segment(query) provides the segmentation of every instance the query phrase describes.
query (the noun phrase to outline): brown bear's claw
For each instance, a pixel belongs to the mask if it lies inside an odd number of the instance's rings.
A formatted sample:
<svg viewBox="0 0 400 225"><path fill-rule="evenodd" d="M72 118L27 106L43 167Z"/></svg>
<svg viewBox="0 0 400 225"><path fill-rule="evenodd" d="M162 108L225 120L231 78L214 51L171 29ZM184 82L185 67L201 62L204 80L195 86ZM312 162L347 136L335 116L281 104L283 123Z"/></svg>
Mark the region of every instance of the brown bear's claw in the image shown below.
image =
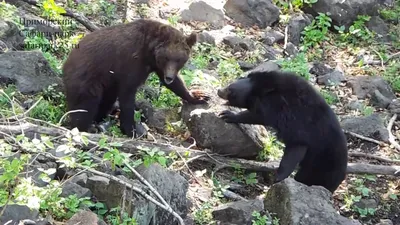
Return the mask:
<svg viewBox="0 0 400 225"><path fill-rule="evenodd" d="M204 104L208 102L211 98L211 97L203 92L204 91L198 90L192 90L191 93L194 99L193 103L198 104Z"/></svg>

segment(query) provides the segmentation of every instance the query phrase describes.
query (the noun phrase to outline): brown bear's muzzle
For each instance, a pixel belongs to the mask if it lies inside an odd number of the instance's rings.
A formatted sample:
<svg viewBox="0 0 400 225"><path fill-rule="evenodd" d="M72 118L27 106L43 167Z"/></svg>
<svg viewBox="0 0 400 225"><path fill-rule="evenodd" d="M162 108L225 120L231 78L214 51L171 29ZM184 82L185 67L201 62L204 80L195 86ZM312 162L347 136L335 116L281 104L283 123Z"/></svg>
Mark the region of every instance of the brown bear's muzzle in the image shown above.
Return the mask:
<svg viewBox="0 0 400 225"><path fill-rule="evenodd" d="M164 81L167 85L171 84L174 80L176 76L172 74L168 74L164 77Z"/></svg>

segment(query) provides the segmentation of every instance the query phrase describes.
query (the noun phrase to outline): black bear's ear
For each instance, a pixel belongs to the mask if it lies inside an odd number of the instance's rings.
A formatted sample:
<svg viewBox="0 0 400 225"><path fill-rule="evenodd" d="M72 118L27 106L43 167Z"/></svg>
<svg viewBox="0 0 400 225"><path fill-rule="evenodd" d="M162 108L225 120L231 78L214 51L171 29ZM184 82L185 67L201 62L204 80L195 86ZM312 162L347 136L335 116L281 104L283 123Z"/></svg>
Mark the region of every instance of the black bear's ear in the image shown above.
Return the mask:
<svg viewBox="0 0 400 225"><path fill-rule="evenodd" d="M197 40L197 34L194 32L193 32L188 36L186 38L186 43L187 43L189 47L191 47L196 44Z"/></svg>

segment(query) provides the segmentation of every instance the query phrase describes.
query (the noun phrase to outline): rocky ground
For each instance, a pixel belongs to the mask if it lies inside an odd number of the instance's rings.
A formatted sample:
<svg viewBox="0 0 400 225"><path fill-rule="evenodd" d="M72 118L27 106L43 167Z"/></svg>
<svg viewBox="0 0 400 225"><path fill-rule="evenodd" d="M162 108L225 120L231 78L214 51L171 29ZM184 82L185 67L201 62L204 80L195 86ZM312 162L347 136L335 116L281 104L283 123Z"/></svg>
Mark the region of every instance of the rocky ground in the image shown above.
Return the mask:
<svg viewBox="0 0 400 225"><path fill-rule="evenodd" d="M326 0L290 1L272 0L222 0L155 0L151 1L89 0L64 1L6 0L0 3L0 134L0 172L0 220L1 224L42 224L178 224L275 224L368 224L381 225L400 224L399 179L395 176L400 169L400 121L397 116L400 111L400 0L354 0L339 2ZM198 31L198 41L190 60L180 74L191 89L200 86L212 96L208 106L193 106L181 103L180 99L167 89L159 86L156 76L152 75L138 94L137 112L136 116L147 135L137 140L128 140L123 137L117 125L118 112L114 112L109 121L102 124L103 134L85 134L65 129L65 98L62 92L61 67L69 52L84 34L103 27L134 20L138 18L153 18L172 25L186 33ZM270 185L282 153L283 145L275 139L274 133L259 126L225 124L216 114L226 108L216 94L217 88L250 71L258 70L265 71L277 69L293 71L311 82L321 93L337 114L347 135L350 156L348 177L333 195L321 187L307 187L289 178L279 184Z"/></svg>

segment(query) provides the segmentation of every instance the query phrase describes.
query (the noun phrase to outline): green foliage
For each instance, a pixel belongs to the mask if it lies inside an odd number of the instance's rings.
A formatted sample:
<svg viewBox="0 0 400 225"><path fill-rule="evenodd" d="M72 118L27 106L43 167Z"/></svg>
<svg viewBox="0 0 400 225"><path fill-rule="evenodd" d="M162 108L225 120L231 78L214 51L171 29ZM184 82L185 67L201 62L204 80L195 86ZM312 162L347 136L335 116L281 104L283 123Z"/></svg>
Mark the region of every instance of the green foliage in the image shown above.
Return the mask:
<svg viewBox="0 0 400 225"><path fill-rule="evenodd" d="M116 5L106 0L99 0L99 3L102 14L101 12L100 17L100 22L106 26L109 26L114 24L113 22L116 18L115 13L116 15Z"/></svg>
<svg viewBox="0 0 400 225"><path fill-rule="evenodd" d="M355 203L359 202L363 197L370 197L371 191L370 189L365 186L365 180L371 181L372 182L376 182L376 177L373 175L366 175L361 178L359 178L355 179L354 184L356 193L355 194L349 194L345 195L345 209L350 210L351 210L357 213L361 218L374 215L377 209L373 208L362 208L356 205Z"/></svg>
<svg viewBox="0 0 400 225"><path fill-rule="evenodd" d="M19 23L19 19L16 15L17 9L14 5L11 5L7 3L3 0L4 1L0 1L0 18L3 18L1 19L15 22Z"/></svg>
<svg viewBox="0 0 400 225"><path fill-rule="evenodd" d="M41 6L42 10L42 16L46 18L59 18L60 16L60 14L66 13L65 9L57 5L54 0L44 0L39 2L39 6Z"/></svg>
<svg viewBox="0 0 400 225"><path fill-rule="evenodd" d="M307 80L309 80L310 76L308 65L307 57L306 57L305 53L299 52L295 57L282 59L278 60L277 62L282 68L282 70L287 71L293 72L301 76Z"/></svg>
<svg viewBox="0 0 400 225"><path fill-rule="evenodd" d="M328 104L331 105L336 104L339 100L337 96L332 92L327 90L321 89L320 92L323 97Z"/></svg>
<svg viewBox="0 0 400 225"><path fill-rule="evenodd" d="M379 10L380 14L383 19L387 21L392 22L398 23L400 18L399 16L400 14L400 1L395 1L395 6L391 8L383 8Z"/></svg>
<svg viewBox="0 0 400 225"><path fill-rule="evenodd" d="M14 85L8 85L4 90L0 89L0 115L5 117L13 115L12 114L12 99L13 99L17 92L16 86ZM18 114L20 112L19 108L15 109L15 108L13 109L17 111Z"/></svg>
<svg viewBox="0 0 400 225"><path fill-rule="evenodd" d="M252 221L252 225L279 225L279 219L277 218L273 218L272 220L265 215L261 216L262 215L258 212L254 211L252 214L253 218Z"/></svg>
<svg viewBox="0 0 400 225"><path fill-rule="evenodd" d="M303 35L302 40L302 45L301 50L302 50L306 51L308 48L317 47L324 41L329 40L328 36L327 35L331 26L332 19L327 15L323 13L319 13L319 15L314 19L310 25L306 26L302 32Z"/></svg>
<svg viewBox="0 0 400 225"><path fill-rule="evenodd" d="M365 106L365 104L362 108L361 112L364 116L368 116L372 115L373 111L374 113L374 108L369 106Z"/></svg>
<svg viewBox="0 0 400 225"><path fill-rule="evenodd" d="M165 156L165 152L161 151L160 151L156 148L151 149L147 148L142 148L140 153L141 153L143 161L143 164L147 167L154 163L159 163L162 167L166 168L167 166L167 162L168 156Z"/></svg>
<svg viewBox="0 0 400 225"><path fill-rule="evenodd" d="M220 77L221 81L221 83L225 84L226 83L233 79L234 79L240 76L243 72L240 67L236 60L232 58L230 58L226 60L221 60L217 68L217 72Z"/></svg>
<svg viewBox="0 0 400 225"><path fill-rule="evenodd" d="M168 20L169 24L175 27L176 27L180 18L180 16L176 14L171 15L169 18L168 16Z"/></svg>
<svg viewBox="0 0 400 225"><path fill-rule="evenodd" d="M386 68L386 70L383 75L383 76L391 85L394 91L399 92L400 92L400 62L398 61L392 61Z"/></svg>
<svg viewBox="0 0 400 225"><path fill-rule="evenodd" d="M138 225L138 224L134 218L130 218L126 212L121 213L121 208L119 207L114 208L110 209L110 214L106 216L107 223L108 222L112 224L110 225Z"/></svg>
<svg viewBox="0 0 400 225"><path fill-rule="evenodd" d="M232 178L232 181L239 183L243 183L247 185L249 185L258 183L257 176L257 174L253 172L245 175L243 169L239 168L241 167L237 165L234 165L234 174Z"/></svg>
<svg viewBox="0 0 400 225"><path fill-rule="evenodd" d="M49 175L54 174L57 170L52 168L46 170L44 169L39 169L42 173L39 178L49 183L46 187L36 187L31 177L21 176L24 168L30 161L32 155L26 154L21 154L20 158L7 159L3 156L11 156L11 145L7 144L4 140L0 140L0 153L3 157L0 158L0 165L3 169L3 170L0 176L0 184L2 191L0 191L0 206L4 206L8 200L17 204L27 205L30 208L39 210L42 213L47 213L55 219L68 219L83 206L88 203L88 199L79 199L75 196L63 197L59 197L62 191L60 183L58 181L49 179ZM53 145L48 137L42 136L40 140L36 139L30 140L22 135L19 135L15 138L18 144L34 152L37 151L46 151L47 148L53 148Z"/></svg>
<svg viewBox="0 0 400 225"><path fill-rule="evenodd" d="M345 28L344 26L338 27L339 26L334 26L335 29L340 33L340 37L342 41L344 41L355 44L360 42L361 41L366 43L370 43L374 40L375 34L376 33L372 32L367 28L366 23L370 20L370 16L364 15L358 15L356 20L354 22L349 28L348 32L344 32Z"/></svg>
<svg viewBox="0 0 400 225"><path fill-rule="evenodd" d="M273 0L273 3L285 14L290 12L290 5L291 5L294 11L300 11L305 5L309 6L319 1L317 0L291 0L287 1L283 0Z"/></svg>
<svg viewBox="0 0 400 225"><path fill-rule="evenodd" d="M51 102L46 100L42 100L28 113L31 117L45 121L54 123L58 123L61 118L64 114L66 110L66 108L64 104L60 105L55 105Z"/></svg>
<svg viewBox="0 0 400 225"><path fill-rule="evenodd" d="M209 202L204 202L200 207L200 208L195 211L194 214L194 220L196 225L203 225L210 224L213 218L212 213L212 204Z"/></svg>
<svg viewBox="0 0 400 225"><path fill-rule="evenodd" d="M263 140L263 145L264 147L257 157L257 160L264 161L265 161L270 158L274 158L276 159L281 157L283 153L284 144L276 139L276 136L269 133L267 137Z"/></svg>

